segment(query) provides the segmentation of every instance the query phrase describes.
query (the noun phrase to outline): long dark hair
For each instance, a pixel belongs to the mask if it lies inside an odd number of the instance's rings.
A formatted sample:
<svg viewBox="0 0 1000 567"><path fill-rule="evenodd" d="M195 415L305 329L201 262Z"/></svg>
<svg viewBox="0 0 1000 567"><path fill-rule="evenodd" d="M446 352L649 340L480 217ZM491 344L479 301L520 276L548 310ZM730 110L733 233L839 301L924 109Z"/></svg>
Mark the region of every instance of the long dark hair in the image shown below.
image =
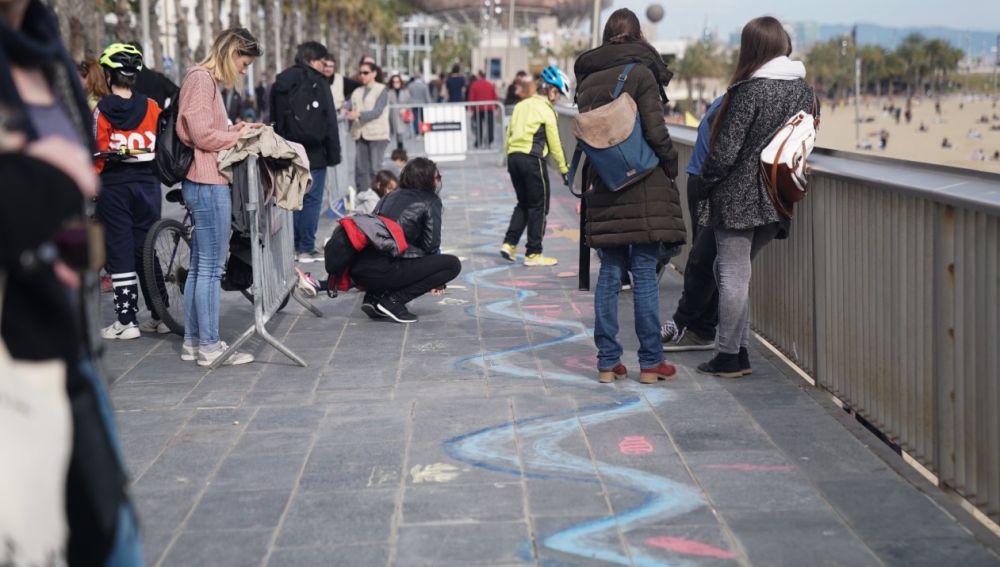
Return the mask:
<svg viewBox="0 0 1000 567"><path fill-rule="evenodd" d="M762 16L754 19L747 23L742 30L739 57L736 68L729 82L729 86L751 78L754 73L769 61L777 57L790 55L792 51L792 44L790 36L778 20L770 16ZM730 96L727 92L713 120L711 131L711 144L713 147L723 120L729 106Z"/></svg>
<svg viewBox="0 0 1000 567"><path fill-rule="evenodd" d="M401 188L419 190L433 193L436 189L436 185L438 169L434 161L421 157L413 159L405 165L401 173L399 184Z"/></svg>
<svg viewBox="0 0 1000 567"><path fill-rule="evenodd" d="M642 32L640 23L636 14L628 8L622 8L613 12L606 23L603 34L603 44L616 44L642 42L646 41Z"/></svg>

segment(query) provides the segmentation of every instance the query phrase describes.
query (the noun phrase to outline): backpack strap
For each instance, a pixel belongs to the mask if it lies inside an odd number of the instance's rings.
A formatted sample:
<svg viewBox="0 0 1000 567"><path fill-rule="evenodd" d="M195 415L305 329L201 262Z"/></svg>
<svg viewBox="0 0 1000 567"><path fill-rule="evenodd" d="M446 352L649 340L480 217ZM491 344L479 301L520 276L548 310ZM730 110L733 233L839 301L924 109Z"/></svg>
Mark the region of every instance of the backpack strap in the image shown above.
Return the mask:
<svg viewBox="0 0 1000 567"><path fill-rule="evenodd" d="M577 197L582 197L582 190L579 195L573 190L574 184L574 178L581 160L583 153L582 149L579 144L577 144L573 155L567 176L567 182L570 192Z"/></svg>
<svg viewBox="0 0 1000 567"><path fill-rule="evenodd" d="M626 81L631 70L635 67L636 63L632 62L634 63L629 63L618 77L617 82L615 89L613 93L613 98L616 99L621 93L624 87Z"/></svg>

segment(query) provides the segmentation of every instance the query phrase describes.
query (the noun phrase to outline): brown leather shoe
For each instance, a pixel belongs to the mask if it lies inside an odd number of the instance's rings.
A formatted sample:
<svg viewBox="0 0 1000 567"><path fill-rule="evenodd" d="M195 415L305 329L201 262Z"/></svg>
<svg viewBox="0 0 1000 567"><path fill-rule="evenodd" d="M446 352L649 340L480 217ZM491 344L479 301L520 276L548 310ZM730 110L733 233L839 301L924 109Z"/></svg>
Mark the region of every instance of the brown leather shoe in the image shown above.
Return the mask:
<svg viewBox="0 0 1000 567"><path fill-rule="evenodd" d="M646 384L654 384L661 380L667 380L676 375L676 368L672 365L664 361L660 363L657 367L651 368L640 368L640 382Z"/></svg>
<svg viewBox="0 0 1000 567"><path fill-rule="evenodd" d="M599 382L604 383L611 383L618 379L622 379L627 377L627 369L621 362L611 369L605 370L599 369Z"/></svg>

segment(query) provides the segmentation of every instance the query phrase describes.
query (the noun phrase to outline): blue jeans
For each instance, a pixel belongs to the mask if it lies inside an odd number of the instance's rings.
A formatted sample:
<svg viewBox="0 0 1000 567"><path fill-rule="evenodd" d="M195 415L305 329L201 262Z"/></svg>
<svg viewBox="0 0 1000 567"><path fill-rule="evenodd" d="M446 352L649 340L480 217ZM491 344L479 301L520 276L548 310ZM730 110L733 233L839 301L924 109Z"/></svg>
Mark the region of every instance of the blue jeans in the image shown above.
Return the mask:
<svg viewBox="0 0 1000 567"><path fill-rule="evenodd" d="M606 248L600 250L601 266L595 293L595 342L598 349L598 369L611 369L620 362L623 349L617 338L619 328L618 319L618 299L624 270L631 271L633 278L633 289L635 329L640 345L638 355L641 369L654 368L662 362L663 356L660 335L659 301L655 269L659 247L657 243Z"/></svg>
<svg viewBox="0 0 1000 567"><path fill-rule="evenodd" d="M294 238L294 248L297 253L310 253L314 251L319 218L321 211L327 172L326 167L310 170L312 181L311 190L304 195L302 210L293 212Z"/></svg>
<svg viewBox="0 0 1000 567"><path fill-rule="evenodd" d="M201 349L211 352L216 349L220 340L219 331L219 316L221 276L228 251L231 226L232 197L229 185L201 184L185 180L182 185L183 196L187 207L191 213L194 227L191 245L191 262L185 288L185 343L191 345L198 344Z"/></svg>

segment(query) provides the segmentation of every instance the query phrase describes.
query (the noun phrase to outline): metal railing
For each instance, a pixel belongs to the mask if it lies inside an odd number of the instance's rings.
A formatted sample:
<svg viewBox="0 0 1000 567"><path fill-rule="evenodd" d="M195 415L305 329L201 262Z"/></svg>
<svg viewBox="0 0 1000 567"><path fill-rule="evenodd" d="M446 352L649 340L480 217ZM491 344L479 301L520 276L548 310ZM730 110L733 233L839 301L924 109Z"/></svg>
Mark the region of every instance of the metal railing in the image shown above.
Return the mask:
<svg viewBox="0 0 1000 567"><path fill-rule="evenodd" d="M297 287L298 279L294 266L293 217L292 211L277 206L274 194L265 190L261 172L262 165L256 156L251 156L236 166L233 185L245 183L247 190L247 211L250 217L250 237L253 279L252 293L254 306L254 323L210 366L213 370L220 365L255 333L300 366L307 366L306 362L279 341L267 331L266 325L274 315L291 297L319 318L323 313L303 299Z"/></svg>
<svg viewBox="0 0 1000 567"><path fill-rule="evenodd" d="M790 238L769 244L755 260L751 287L752 321L756 331L830 392L836 395L898 446L993 520L1000 520L1000 175L819 149L812 156L811 194L796 207ZM695 137L694 129L671 125L669 129L679 153L682 174L678 180L682 201L686 201L684 165L689 161ZM560 109L560 132L568 153L574 146L571 125L575 109ZM682 268L686 253L673 261Z"/></svg>

